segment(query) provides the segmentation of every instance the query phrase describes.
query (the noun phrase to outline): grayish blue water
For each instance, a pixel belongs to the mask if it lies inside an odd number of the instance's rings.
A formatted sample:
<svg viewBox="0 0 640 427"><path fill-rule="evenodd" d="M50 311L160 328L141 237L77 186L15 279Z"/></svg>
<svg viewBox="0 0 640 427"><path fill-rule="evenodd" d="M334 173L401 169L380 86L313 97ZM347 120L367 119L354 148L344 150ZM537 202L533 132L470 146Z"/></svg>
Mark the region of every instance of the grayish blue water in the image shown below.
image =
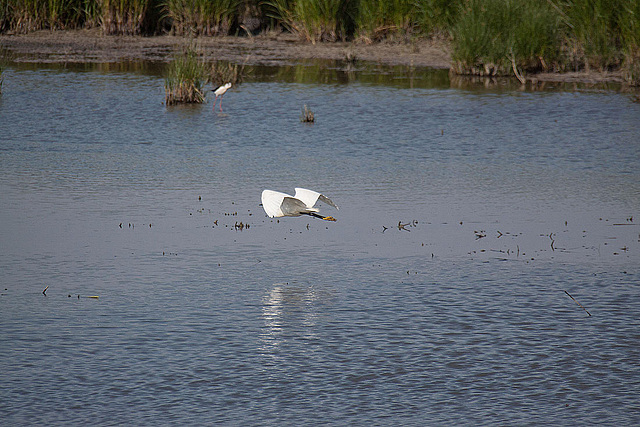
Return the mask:
<svg viewBox="0 0 640 427"><path fill-rule="evenodd" d="M17 67L7 69L0 104L0 417L3 425L99 424L404 425L640 424L640 105L615 91L591 90L524 92L512 87L451 89L439 78L392 75L378 81L370 75L303 79L271 68L225 94L222 113L211 111L211 105L165 108L162 76L153 73ZM263 188L291 192L296 185L317 190L331 197L341 210L321 205L321 211L339 219L334 223L307 218L267 219L259 204ZM316 124L301 124L298 118L305 103L315 112Z"/></svg>

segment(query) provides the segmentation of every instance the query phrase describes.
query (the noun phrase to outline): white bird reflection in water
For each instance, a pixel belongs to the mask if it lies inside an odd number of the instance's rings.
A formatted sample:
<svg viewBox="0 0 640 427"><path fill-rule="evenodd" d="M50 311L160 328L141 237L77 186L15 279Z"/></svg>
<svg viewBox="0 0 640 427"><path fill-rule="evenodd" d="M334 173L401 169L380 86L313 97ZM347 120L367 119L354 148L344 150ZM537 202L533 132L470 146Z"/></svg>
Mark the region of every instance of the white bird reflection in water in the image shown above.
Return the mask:
<svg viewBox="0 0 640 427"><path fill-rule="evenodd" d="M317 330L319 311L326 300L331 298L331 294L324 291L320 292L311 285L299 285L287 283L275 283L268 291L263 298L262 309L262 314L264 325L261 335L262 346L261 350L266 354L276 352L280 346L288 340L305 340L312 341L317 339Z"/></svg>

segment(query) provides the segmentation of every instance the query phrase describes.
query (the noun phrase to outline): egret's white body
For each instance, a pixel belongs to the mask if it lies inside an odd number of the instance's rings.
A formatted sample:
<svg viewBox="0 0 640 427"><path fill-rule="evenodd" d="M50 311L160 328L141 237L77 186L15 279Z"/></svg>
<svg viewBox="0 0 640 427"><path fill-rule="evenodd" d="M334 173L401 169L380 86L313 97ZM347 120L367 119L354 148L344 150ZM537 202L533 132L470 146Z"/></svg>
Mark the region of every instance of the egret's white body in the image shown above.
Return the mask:
<svg viewBox="0 0 640 427"><path fill-rule="evenodd" d="M219 107L221 112L222 110L222 97L226 92L232 85L233 84L229 82L221 86L214 90L213 91L213 92L215 96L213 108L215 111L215 105L218 97L221 97Z"/></svg>
<svg viewBox="0 0 640 427"><path fill-rule="evenodd" d="M262 204L266 214L270 217L299 216L304 214L331 221L336 221L332 216L323 216L318 214L319 210L313 206L319 200L337 209L337 205L327 197L317 192L311 190L300 188L295 188L295 195L293 196L280 192L265 189L262 193Z"/></svg>

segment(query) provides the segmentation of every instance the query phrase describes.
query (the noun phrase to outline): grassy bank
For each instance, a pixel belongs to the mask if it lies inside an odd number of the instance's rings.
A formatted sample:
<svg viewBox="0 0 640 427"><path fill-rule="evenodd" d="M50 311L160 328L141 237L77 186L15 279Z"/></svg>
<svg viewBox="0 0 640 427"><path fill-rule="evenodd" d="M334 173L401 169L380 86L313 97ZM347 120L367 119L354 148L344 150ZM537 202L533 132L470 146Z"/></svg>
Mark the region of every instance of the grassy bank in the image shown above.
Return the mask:
<svg viewBox="0 0 640 427"><path fill-rule="evenodd" d="M27 32L40 29L56 29L100 27L105 34L139 34L148 35L169 32L179 35L197 36L242 35L282 29L293 33L310 42L353 41L363 43L374 43L384 39L408 42L423 37L445 37L452 42L452 67L457 73L483 75L524 75L541 71L622 70L629 82L640 82L640 1L636 0L308 0L0 0L0 32Z"/></svg>
<svg viewBox="0 0 640 427"><path fill-rule="evenodd" d="M547 71L607 70L622 69L630 82L638 84L638 48L640 44L640 3L636 0L569 0L565 1L485 0L469 0L464 3L450 32L453 39L453 68L461 74L499 75L528 72Z"/></svg>

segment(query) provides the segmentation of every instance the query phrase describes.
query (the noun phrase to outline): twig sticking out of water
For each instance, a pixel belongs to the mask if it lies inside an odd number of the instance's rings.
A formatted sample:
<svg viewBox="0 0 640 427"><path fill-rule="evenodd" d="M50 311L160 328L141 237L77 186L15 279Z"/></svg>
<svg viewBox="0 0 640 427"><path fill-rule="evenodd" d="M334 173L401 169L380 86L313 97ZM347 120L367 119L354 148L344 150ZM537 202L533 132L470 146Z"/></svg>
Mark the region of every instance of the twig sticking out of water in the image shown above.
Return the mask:
<svg viewBox="0 0 640 427"><path fill-rule="evenodd" d="M410 227L416 227L418 223L418 221L417 220L413 220L409 223L403 224L400 220L397 227L399 231L403 231L402 230L411 232L405 227L409 226Z"/></svg>
<svg viewBox="0 0 640 427"><path fill-rule="evenodd" d="M563 291L580 306L588 315L588 316L592 316L591 315L583 305L581 304L571 295L565 290Z"/></svg>
<svg viewBox="0 0 640 427"><path fill-rule="evenodd" d="M397 227L399 231L405 230L403 231L409 231L410 233L410 230L409 230L405 227L410 225L410 223L403 224L400 220Z"/></svg>
<svg viewBox="0 0 640 427"><path fill-rule="evenodd" d="M49 287L49 285L47 285L44 289L42 293L46 296L46 292Z"/></svg>
<svg viewBox="0 0 640 427"><path fill-rule="evenodd" d="M308 108L306 104L305 103L300 120L304 123L313 123L315 122L314 113Z"/></svg>
<svg viewBox="0 0 640 427"><path fill-rule="evenodd" d="M525 77L518 71L515 59L515 54L514 56L512 49L510 53L511 54L511 58L512 66L514 73L517 79L524 85L526 81Z"/></svg>

